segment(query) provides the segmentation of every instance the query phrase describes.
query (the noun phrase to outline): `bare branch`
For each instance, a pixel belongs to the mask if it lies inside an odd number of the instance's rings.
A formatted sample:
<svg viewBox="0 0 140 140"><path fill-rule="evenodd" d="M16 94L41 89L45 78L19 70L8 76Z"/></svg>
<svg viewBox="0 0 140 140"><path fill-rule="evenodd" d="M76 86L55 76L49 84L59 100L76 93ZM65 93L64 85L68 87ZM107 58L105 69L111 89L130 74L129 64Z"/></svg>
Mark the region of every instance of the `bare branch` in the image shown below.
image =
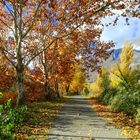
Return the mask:
<svg viewBox="0 0 140 140"><path fill-rule="evenodd" d="M58 38L56 38L52 41L50 42L52 43L50 43L44 48L33 56L25 65L25 67L28 66L28 65L33 59L39 55L45 50L51 46Z"/></svg>
<svg viewBox="0 0 140 140"><path fill-rule="evenodd" d="M41 1L38 5L36 9L35 13L33 17L33 20L30 26L23 35L22 39L23 38L25 38L28 33L29 33L32 28L33 28L36 17L41 5L43 1L44 0L41 0Z"/></svg>
<svg viewBox="0 0 140 140"><path fill-rule="evenodd" d="M10 14L13 18L15 18L14 15L13 11L10 9L4 0L2 0L4 7L5 5L7 9Z"/></svg>
<svg viewBox="0 0 140 140"><path fill-rule="evenodd" d="M20 19L19 28L20 40L22 39L22 25L23 21L22 20L23 8L23 0L20 0L20 10L19 15Z"/></svg>
<svg viewBox="0 0 140 140"><path fill-rule="evenodd" d="M14 55L12 54L8 51L2 47L0 47L0 51L1 50L12 56Z"/></svg>
<svg viewBox="0 0 140 140"><path fill-rule="evenodd" d="M12 27L11 27L1 19L0 20L6 27L10 29L13 33L14 35L14 31Z"/></svg>
<svg viewBox="0 0 140 140"><path fill-rule="evenodd" d="M28 66L29 63L31 62L34 58L41 54L47 48L50 47L57 39L63 38L68 36L71 35L78 28L83 25L82 24L77 25L72 31L62 36L57 36L57 37L55 37L55 39L47 46L45 48L38 52L38 53L35 54L25 65L25 67ZM95 14L98 13L99 11L104 11L105 10L105 8L109 6L108 2L106 5L98 9L98 10L97 10L93 13L92 14ZM83 14L87 14L87 12ZM88 11L89 12L89 11Z"/></svg>
<svg viewBox="0 0 140 140"><path fill-rule="evenodd" d="M14 21L15 36L16 44L18 44L18 32L17 28L18 30L17 19L17 12L16 14L17 9L15 3L13 4L14 14L14 18L15 16Z"/></svg>
<svg viewBox="0 0 140 140"><path fill-rule="evenodd" d="M7 60L16 68L16 65L14 63L6 54L7 52L9 55L9 52L4 50L1 50ZM1 49L1 48L0 47L0 49ZM6 53L5 54L5 52L6 52Z"/></svg>

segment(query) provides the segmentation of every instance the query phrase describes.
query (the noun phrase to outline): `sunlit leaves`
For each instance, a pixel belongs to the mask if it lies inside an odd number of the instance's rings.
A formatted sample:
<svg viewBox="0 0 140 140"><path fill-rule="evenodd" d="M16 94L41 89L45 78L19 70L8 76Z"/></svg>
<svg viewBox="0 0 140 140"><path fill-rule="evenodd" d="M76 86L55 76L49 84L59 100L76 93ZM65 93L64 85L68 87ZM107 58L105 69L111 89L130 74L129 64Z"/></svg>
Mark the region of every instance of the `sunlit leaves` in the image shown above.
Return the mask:
<svg viewBox="0 0 140 140"><path fill-rule="evenodd" d="M111 10L123 10L122 15L125 15L127 24L128 24L128 20L127 16L130 15L138 17L139 13L138 1L120 1L116 0L114 1L108 0L104 1L92 0L58 0L60 1L54 0L47 1L45 0L9 0L5 1L1 0L0 3L0 26L1 42L0 40L1 52L4 54L5 60L8 60L16 69L17 71L17 66L23 73L23 69L28 66L32 62L38 62L38 57L42 58L42 53L47 49L47 54L48 66L47 70L52 74L48 75L54 79L58 78L61 81L64 73L68 70L67 76L71 72L67 69L71 69L71 65L77 61L76 56L81 56L81 64L85 69L89 69L90 66L95 70L99 68L101 63L108 58L111 53L107 51L113 47L112 43L108 43L100 42L99 39L102 29L101 28L97 28L100 24L101 18L107 16L113 15ZM58 44L56 48L54 46L54 42L58 39ZM93 48L91 46L92 42L97 45ZM71 75L69 78L64 78L65 79L70 79ZM66 80L62 81L66 83ZM117 22L115 20L115 25ZM69 43L71 45L66 45ZM74 48L72 50L71 46ZM68 58L69 54L71 56Z"/></svg>
<svg viewBox="0 0 140 140"><path fill-rule="evenodd" d="M126 74L129 70L130 69L130 65L134 60L133 56L134 56L133 48L132 43L128 42L127 41L124 45L124 49L123 47L122 52L120 56L121 64L121 66L120 66L123 73L125 72Z"/></svg>
<svg viewBox="0 0 140 140"><path fill-rule="evenodd" d="M74 69L73 74L74 72L73 77L71 83L71 90L75 92L81 92L84 88L86 82L85 79L85 75L84 71L83 71L81 66L76 64L74 67L75 71Z"/></svg>
<svg viewBox="0 0 140 140"><path fill-rule="evenodd" d="M124 82L125 86L130 83L133 84L131 83L135 83L135 79L136 81L133 71L131 69L131 65L134 60L133 55L134 57L134 52L132 47L132 43L128 42L127 41L124 45L124 46L121 53L120 58L121 63L120 64L118 63L115 65L114 66L112 69L111 76L110 74L111 84L112 86L117 88L122 82L123 84Z"/></svg>

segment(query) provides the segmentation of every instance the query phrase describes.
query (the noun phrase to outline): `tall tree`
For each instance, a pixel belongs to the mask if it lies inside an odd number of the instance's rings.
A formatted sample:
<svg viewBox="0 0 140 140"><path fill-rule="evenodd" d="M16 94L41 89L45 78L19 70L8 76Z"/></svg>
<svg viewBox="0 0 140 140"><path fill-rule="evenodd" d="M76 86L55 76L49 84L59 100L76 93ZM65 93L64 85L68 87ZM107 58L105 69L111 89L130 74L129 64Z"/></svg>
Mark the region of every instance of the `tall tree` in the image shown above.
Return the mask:
<svg viewBox="0 0 140 140"><path fill-rule="evenodd" d="M49 46L55 42L55 40L71 35L73 31L85 25L91 28L95 25L99 25L101 17L108 15L114 15L112 9L122 9L126 8L128 13L134 16L139 17L139 7L137 7L139 0L131 1L132 0L119 1L117 0L113 1L107 0L109 1L101 1L93 0L95 1L88 0L84 1L74 0L69 1L67 0L36 0L37 1L31 0L0 0L0 14L1 20L0 18L1 47L0 47L6 58L14 67L16 71L17 80L18 86L18 95L17 104L19 105L24 103L24 90L23 86L24 74L23 72L25 67L27 67L33 59L34 59L38 56ZM44 48L39 46L38 37L37 39L32 28L39 27L40 17L48 20L44 20L44 24L53 23L59 25L52 33L57 32L57 35L53 38L51 40ZM46 35L51 36L51 31ZM122 15L127 14L123 13ZM42 17L42 13L44 14ZM134 10L131 9L136 9Z"/></svg>
<svg viewBox="0 0 140 140"><path fill-rule="evenodd" d="M1 0L0 3L0 8L1 10L0 15L1 17L0 24L2 27L0 33L1 31L1 42L2 40L1 49L2 51L5 56L15 68L17 77L18 89L18 94L17 105L23 104L24 102L24 93L23 95L24 90L23 85L24 73L23 73L25 65L24 66L24 61L25 53L28 47L27 39L29 34L36 22L38 14L40 7L43 3L43 1L42 0L35 2L36 1L15 0L11 1Z"/></svg>
<svg viewBox="0 0 140 140"><path fill-rule="evenodd" d="M85 74L81 66L77 64L75 64L74 67L74 71L72 72L74 72L70 87L73 92L78 93L82 92L83 88L84 89L86 81Z"/></svg>
<svg viewBox="0 0 140 140"><path fill-rule="evenodd" d="M127 41L126 43L125 41L125 43L120 56L120 62L121 60L120 68L123 74L127 75L131 69L130 65L133 63L134 59L134 54L133 47L132 43Z"/></svg>
<svg viewBox="0 0 140 140"><path fill-rule="evenodd" d="M121 63L119 65L118 62L112 70L112 73L110 77L111 79L113 85L114 83L114 86L119 86L121 84L127 88L134 84L136 81L133 70L132 69L131 63L132 64L134 60L133 56L134 58L134 55L133 46L131 42L126 42L124 45L124 46L120 55L120 59Z"/></svg>

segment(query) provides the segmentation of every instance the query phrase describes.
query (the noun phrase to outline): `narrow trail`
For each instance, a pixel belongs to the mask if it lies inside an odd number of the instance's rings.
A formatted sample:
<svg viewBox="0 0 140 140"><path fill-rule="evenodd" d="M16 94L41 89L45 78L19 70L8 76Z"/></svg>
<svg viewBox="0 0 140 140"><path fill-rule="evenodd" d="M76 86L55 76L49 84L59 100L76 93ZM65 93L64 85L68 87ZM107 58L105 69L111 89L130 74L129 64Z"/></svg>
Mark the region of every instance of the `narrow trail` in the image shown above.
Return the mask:
<svg viewBox="0 0 140 140"><path fill-rule="evenodd" d="M48 135L48 140L130 140L122 135L121 137L120 130L108 124L107 123L104 119L104 118L97 116L95 111L92 108L90 104L84 97L78 96L74 96L67 102L66 102L64 106L58 115L53 123Z"/></svg>

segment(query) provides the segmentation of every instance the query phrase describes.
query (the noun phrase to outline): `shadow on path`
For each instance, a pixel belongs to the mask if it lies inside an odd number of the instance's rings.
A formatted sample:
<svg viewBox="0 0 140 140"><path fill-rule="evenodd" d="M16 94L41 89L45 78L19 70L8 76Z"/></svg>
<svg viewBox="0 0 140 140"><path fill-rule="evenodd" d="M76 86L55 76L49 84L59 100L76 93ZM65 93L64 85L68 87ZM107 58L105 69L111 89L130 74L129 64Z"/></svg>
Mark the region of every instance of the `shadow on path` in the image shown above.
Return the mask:
<svg viewBox="0 0 140 140"><path fill-rule="evenodd" d="M67 102L66 102L64 106L60 112L57 116L48 135L48 140L78 140L82 139L84 140L88 140L92 138L92 140L128 140L128 138L121 136L120 131L120 130L108 124L107 123L103 118L96 115L88 101L83 97L79 96L74 96Z"/></svg>

